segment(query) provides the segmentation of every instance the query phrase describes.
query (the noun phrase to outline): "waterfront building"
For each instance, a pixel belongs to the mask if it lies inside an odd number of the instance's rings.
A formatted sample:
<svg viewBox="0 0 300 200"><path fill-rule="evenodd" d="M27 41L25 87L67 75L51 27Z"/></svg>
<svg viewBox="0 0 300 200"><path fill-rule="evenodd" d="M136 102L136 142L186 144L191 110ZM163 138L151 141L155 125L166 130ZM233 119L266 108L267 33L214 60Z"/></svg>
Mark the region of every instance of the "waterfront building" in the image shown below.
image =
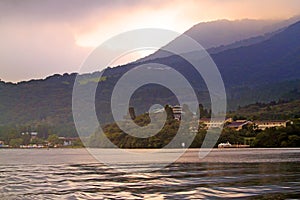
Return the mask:
<svg viewBox="0 0 300 200"><path fill-rule="evenodd" d="M254 122L258 129L265 130L266 128L279 127L286 127L288 123L292 123L291 122L290 120L266 120L262 121L256 121Z"/></svg>

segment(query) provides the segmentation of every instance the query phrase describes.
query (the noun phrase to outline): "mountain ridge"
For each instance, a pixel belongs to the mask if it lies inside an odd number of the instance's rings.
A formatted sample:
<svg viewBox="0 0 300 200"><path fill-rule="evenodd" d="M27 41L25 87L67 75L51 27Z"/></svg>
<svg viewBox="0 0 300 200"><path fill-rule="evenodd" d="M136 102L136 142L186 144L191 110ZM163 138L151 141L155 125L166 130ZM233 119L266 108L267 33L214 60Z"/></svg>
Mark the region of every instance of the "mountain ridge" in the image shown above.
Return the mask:
<svg viewBox="0 0 300 200"><path fill-rule="evenodd" d="M257 20L251 19L231 20L223 19L214 21L206 22L201 22L193 26L189 29L183 33L196 41L200 44L210 53L216 53L227 49L236 48L242 46L248 46L249 44L253 44L264 41L273 35L283 30L290 25L300 20L300 16L295 16L284 21L270 20ZM161 49L145 57L137 60L138 62L143 61L166 57L170 56L170 53L163 51ZM177 41L181 37L179 36L164 46L166 47L171 45ZM245 34L243 29L245 28L249 31ZM223 35L217 36L222 31ZM253 33L251 34L247 33L250 31ZM224 33L228 35L224 36Z"/></svg>

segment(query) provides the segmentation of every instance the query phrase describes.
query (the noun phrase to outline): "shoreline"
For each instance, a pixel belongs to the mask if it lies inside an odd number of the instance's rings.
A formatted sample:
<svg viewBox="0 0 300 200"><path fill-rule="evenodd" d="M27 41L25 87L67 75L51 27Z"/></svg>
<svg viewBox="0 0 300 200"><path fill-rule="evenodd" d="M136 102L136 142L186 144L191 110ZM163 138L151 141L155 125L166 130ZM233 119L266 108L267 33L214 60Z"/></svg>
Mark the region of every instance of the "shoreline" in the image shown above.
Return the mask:
<svg viewBox="0 0 300 200"><path fill-rule="evenodd" d="M168 150L185 149L183 148L104 148L98 147L100 148L94 147L52 147L46 148L48 147L38 148L24 148L6 147L0 147L0 149L15 149L30 150L35 149L33 150L44 149L48 150L53 149L112 149L133 150L157 150L164 149ZM222 147L206 148L196 147L186 148L186 150L204 149L212 149L216 150L217 149L221 150L226 149L300 149L300 147L243 147L234 147L230 146L232 147ZM239 146L241 146L240 144Z"/></svg>

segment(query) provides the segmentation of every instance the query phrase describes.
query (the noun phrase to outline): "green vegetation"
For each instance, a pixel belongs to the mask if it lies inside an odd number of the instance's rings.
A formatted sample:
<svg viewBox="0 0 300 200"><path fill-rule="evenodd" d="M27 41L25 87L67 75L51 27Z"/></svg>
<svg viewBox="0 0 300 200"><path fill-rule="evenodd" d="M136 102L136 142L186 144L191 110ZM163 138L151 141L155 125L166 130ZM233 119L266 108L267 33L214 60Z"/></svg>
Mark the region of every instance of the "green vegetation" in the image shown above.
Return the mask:
<svg viewBox="0 0 300 200"><path fill-rule="evenodd" d="M258 103L248 105L243 107L238 107L237 111L231 112L227 115L233 118L234 119L238 119L259 120L273 120L277 119L284 120L291 119L300 118L300 100L289 101L281 100L276 101L278 102L273 101L269 103L262 103L256 102Z"/></svg>
<svg viewBox="0 0 300 200"><path fill-rule="evenodd" d="M72 111L72 88L77 74L66 74L62 75L54 75L43 80L38 80L23 82L16 84L0 82L0 140L18 147L18 143L28 144L28 138L19 135L23 132L38 132L38 138L46 140L50 134L55 134L61 137L78 137L73 120ZM235 111L229 112L228 116L237 119L259 120L270 119L296 119L300 117L300 93L299 80L285 82L280 85L276 84L265 88L244 90L239 87L238 92L234 91L238 96L229 96L233 91L229 91L228 100L229 104L241 105L247 99L257 99L254 95L261 96L264 94L273 99L284 97L283 100L277 100L277 102L263 103L253 103L244 107L240 107ZM138 140L120 131L113 121L110 109L110 98L114 85L122 74L127 70L120 67L115 69L109 69L106 73L105 80L97 90L96 97L96 113L101 117L99 120L109 138L116 144L123 147L137 148L145 145L150 148L155 147L160 147L168 143L175 136L179 121L174 121L170 106L165 108L168 115L168 120L163 130L154 137ZM129 112L131 118L142 125L146 120L141 115L155 103L163 105L169 104L173 105L177 104L176 98L168 89L151 85L140 87L135 93L130 101L130 105L136 109ZM229 130L224 130L224 136L222 133L220 141L224 142L243 143L246 136L239 133L226 134ZM197 135L192 147L197 147L201 146L206 131L202 128ZM104 135L94 134L90 139L90 146L96 146L103 141ZM94 80L96 80L97 73L84 75L89 82L79 85L85 93L86 91L86 86ZM203 118L209 117L211 111L200 105L199 109ZM200 97L208 94L199 92L199 99L205 101ZM288 146L292 145L291 141L285 140ZM290 139L296 140L292 133ZM21 137L23 141L19 140L14 140ZM264 146L259 143L256 146ZM271 93L266 93L266 91L271 91ZM87 131L87 135L92 134Z"/></svg>
<svg viewBox="0 0 300 200"><path fill-rule="evenodd" d="M218 143L224 143L229 142L232 144L247 144L253 147L300 147L300 122L298 119L297 122L285 128L284 127L276 128L270 128L263 131L261 130L256 130L250 127L246 127L238 131L230 128L224 128L215 146L216 148ZM116 124L111 124L104 127L105 136L109 139L112 143L121 148L161 148L167 145L175 136L177 132L180 122L176 120L169 120L164 127L157 135L144 139L133 137L127 134L120 130ZM110 145L102 143L104 136L99 132L92 134L90 141L90 147L111 147ZM206 129L200 128L196 134L194 141L190 147L193 148L200 148L207 133ZM189 138L189 134L194 135L191 133L187 132L185 136ZM139 116L141 121L145 121L143 116ZM173 147L181 147L179 143L178 145Z"/></svg>
<svg viewBox="0 0 300 200"><path fill-rule="evenodd" d="M89 78L81 79L79 82L80 85L84 85L89 83L92 82L99 83L97 82L102 82L107 80L107 77L103 76L100 78L100 81L98 77L94 78Z"/></svg>
<svg viewBox="0 0 300 200"><path fill-rule="evenodd" d="M10 146L16 148L21 147L19 146L23 144L23 139L21 138L16 138L14 139L10 139L9 144Z"/></svg>
<svg viewBox="0 0 300 200"><path fill-rule="evenodd" d="M217 143L224 143L228 141L232 144L247 144L253 147L300 147L300 119L295 119L297 120L293 120L293 124L290 124L286 127L268 128L264 130L259 130L252 126L247 126L242 129L238 131L228 128L223 129L222 133Z"/></svg>
<svg viewBox="0 0 300 200"><path fill-rule="evenodd" d="M296 120L293 124L288 126L285 128L270 128L257 134L253 143L254 148L255 147L300 147L300 120Z"/></svg>
<svg viewBox="0 0 300 200"><path fill-rule="evenodd" d="M47 139L49 135L55 134L54 129L54 127L42 123L35 126L24 125L20 126L10 125L4 126L0 126L0 140L7 144L14 143L12 144L20 143L23 145L28 145L30 142L40 142L36 139L32 141L31 140L31 138L29 134L32 132L37 132L38 134L36 138L40 138L41 140L45 140ZM10 145L13 146L17 146L15 145Z"/></svg>
<svg viewBox="0 0 300 200"><path fill-rule="evenodd" d="M253 147L300 147L300 119L294 119L292 124L290 124L286 127L268 128L264 130L260 130L253 124L245 126L240 130L237 130L227 127L223 129L221 134L215 147L220 143L230 142L232 144L247 144ZM165 108L168 114L166 122L161 131L154 136L144 139L131 136L120 129L116 123L105 125L102 129L104 133L98 131L91 135L88 145L92 147L113 147L105 142L106 137L115 145L121 148L161 148L169 144L170 142L176 135L181 122L172 118L172 111L168 105ZM207 133L207 131L204 124L200 124L197 132L195 133L191 132L188 128L189 124L185 124L185 133L183 137L193 137L195 134L195 138L190 147L193 148L200 148ZM140 126L147 126L150 122L149 114L144 114L135 117L134 122ZM175 144L174 148L182 147L179 144ZM203 109L202 104L198 108ZM264 105L267 107L270 105L266 104ZM132 108L130 112L134 112ZM205 112L209 115L209 111ZM282 101L277 104L283 103Z"/></svg>
<svg viewBox="0 0 300 200"><path fill-rule="evenodd" d="M34 127L40 124L47 124L52 127L52 132L60 136L69 137L78 137L73 120L72 111L72 91L75 79L78 74L65 74L63 75L54 75L43 80L33 80L16 84L0 82L0 126L29 126ZM235 110L240 105L251 103L259 100L263 97L261 102L266 102L272 99L277 100L281 98L285 100L295 99L299 99L300 95L300 80L295 81L289 81L281 84L277 83L264 88L263 87L247 89L243 88L228 88L228 99L229 109ZM166 105L167 104L174 105L178 104L177 99L171 91L163 87L156 85L147 85L138 89L133 95L130 101L130 106L135 108L135 115L140 115L144 113L154 104ZM96 111L100 121L101 125L114 122L111 111L110 99L115 84L127 69L123 66L118 68L108 69L103 79L102 77L102 84L97 88L96 97ZM252 111L245 108L229 114L232 116L242 116L248 118L265 118L276 119L271 116L280 112L284 115L278 118L294 118L299 116L300 101L296 101L279 110L281 105L276 108L270 104L271 111L275 114L267 114L271 112L261 110L261 113L254 113L258 107L253 107ZM78 85L82 90L84 94L90 91L86 88L98 79L98 73L82 75L82 83ZM195 89L200 102L209 107L209 98L207 93L196 84ZM201 108L202 117L209 117L211 111ZM193 83L198 84L199 80L191 77Z"/></svg>
<svg viewBox="0 0 300 200"><path fill-rule="evenodd" d="M112 147L105 139L107 138L115 145L121 148L161 148L169 144L176 135L178 131L181 121L175 120L170 106L166 105L165 108L167 115L166 121L160 132L153 136L145 138L139 138L131 136L120 129L116 123L107 124L102 127L103 133L98 131L93 134L87 139L86 144L91 147ZM291 123L286 127L270 128L263 130L259 130L255 125L249 125L245 126L240 130L236 130L231 128L225 127L222 132L216 144L229 142L232 144L248 144L252 147L300 147L300 119L293 118ZM13 126L14 125L0 126L0 140L12 147L20 147L20 145L32 145L36 144L48 145L51 147L63 145L63 140L59 138L54 126L44 122L33 125ZM263 103L258 103L239 108L237 112L230 113L235 119L285 119L289 116L297 116L293 112L284 111L281 107L290 108L295 112L298 110L293 107L298 101L287 102L285 101L278 102L272 102L267 104ZM194 148L201 147L207 132L204 124L200 124L197 132L191 132L189 128L189 124L182 124L184 132L183 137L195 137L190 147ZM158 127L152 126L147 126L151 122L148 113L136 116L134 108L130 107L128 114L127 119L133 119L136 124L142 127L146 126L148 130L156 129ZM83 147L80 139L72 141L70 147ZM209 117L210 113L200 103L199 109L206 115L202 117ZM183 105L183 109L187 115L191 115L187 107ZM181 142L170 147L178 148L181 147ZM33 137L29 134L32 132L38 132L37 136ZM160 113L153 116L159 118ZM272 110L278 111L271 114ZM287 112L290 114L283 114L283 112Z"/></svg>
<svg viewBox="0 0 300 200"><path fill-rule="evenodd" d="M21 145L25 146L29 146L38 145L46 147L83 147L83 145L80 139L78 138L72 138L71 144L68 144L64 146L64 141L69 139L61 138L54 132L55 128L46 124L40 124L34 127L30 126L15 126L11 125L7 126L0 126L0 141L4 141L3 142L11 147L15 148L19 148Z"/></svg>
<svg viewBox="0 0 300 200"><path fill-rule="evenodd" d="M179 121L172 119L168 119L165 125L161 131L154 136L150 137L144 139L131 136L125 133L118 127L116 123L105 125L103 128L105 136L109 139L112 143L121 148L161 148L170 142L173 138L177 132L179 125ZM103 137L99 137L97 142L97 135L101 135L101 132L97 132L91 136L90 144L92 147L96 147L100 146L105 148L107 144L100 143ZM148 114L142 114L144 115L137 116L134 120L135 123L140 126L145 126L150 123L150 119ZM148 127L151 129L156 127Z"/></svg>
<svg viewBox="0 0 300 200"><path fill-rule="evenodd" d="M49 144L53 145L62 144L60 140L59 141L59 137L55 134L52 134L51 136L50 134L47 140L49 143Z"/></svg>

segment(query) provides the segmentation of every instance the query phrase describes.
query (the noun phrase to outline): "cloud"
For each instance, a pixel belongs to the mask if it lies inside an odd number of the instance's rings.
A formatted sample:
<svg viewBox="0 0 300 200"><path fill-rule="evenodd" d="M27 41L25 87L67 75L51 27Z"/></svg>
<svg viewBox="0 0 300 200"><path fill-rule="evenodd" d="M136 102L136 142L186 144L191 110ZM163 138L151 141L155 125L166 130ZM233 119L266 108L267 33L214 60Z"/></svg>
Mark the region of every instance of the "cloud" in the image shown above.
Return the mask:
<svg viewBox="0 0 300 200"><path fill-rule="evenodd" d="M156 0L133 0L129 1L115 0L45 0L41 1L37 0L2 0L0 4L0 67L1 71L0 78L7 81L18 81L44 77L51 74L77 71L84 59L95 46L112 36L127 30L138 28L151 27L171 29L176 31L183 32L191 26L202 21L225 18L233 19L246 18L287 18L300 13L300 2L296 0L283 1L279 0L267 0L263 1L257 0L250 1L244 0L191 0L187 1L173 0L160 1Z"/></svg>
<svg viewBox="0 0 300 200"><path fill-rule="evenodd" d="M74 45L75 42L70 29L66 24L39 24L34 23L28 24L15 24L11 23L5 26L5 28L1 27L1 35L0 40L1 44L0 53L1 79L12 81L15 81L27 79L44 77L50 74L57 73L62 73L68 71L76 71L84 58L90 50Z"/></svg>

